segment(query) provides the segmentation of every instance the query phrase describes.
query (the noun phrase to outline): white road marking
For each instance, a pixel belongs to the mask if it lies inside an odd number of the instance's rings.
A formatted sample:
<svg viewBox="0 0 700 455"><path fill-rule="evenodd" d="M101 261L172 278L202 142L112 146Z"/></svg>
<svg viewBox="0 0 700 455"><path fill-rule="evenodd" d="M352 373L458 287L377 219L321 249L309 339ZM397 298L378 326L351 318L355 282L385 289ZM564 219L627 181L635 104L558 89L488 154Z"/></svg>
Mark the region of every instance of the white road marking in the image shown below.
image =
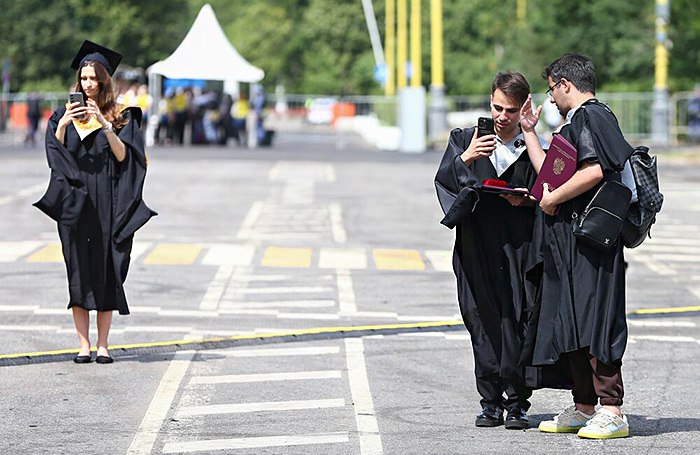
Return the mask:
<svg viewBox="0 0 700 455"><path fill-rule="evenodd" d="M241 289L239 292L249 294L276 294L299 293L308 293L331 292L335 289L330 287L316 286L297 286L295 287L269 287L251 288Z"/></svg>
<svg viewBox="0 0 700 455"><path fill-rule="evenodd" d="M345 243L347 239L347 235L343 224L342 211L340 204L336 203L331 203L328 208L329 208L329 214L333 238L336 243Z"/></svg>
<svg viewBox="0 0 700 455"><path fill-rule="evenodd" d="M201 262L203 265L221 265L244 266L248 266L252 264L255 254L256 249L254 245L230 244L212 244Z"/></svg>
<svg viewBox="0 0 700 455"><path fill-rule="evenodd" d="M337 303L333 300L291 300L289 301L256 301L234 302L228 302L219 309L219 312L223 314L227 313L229 309L233 310L240 309L255 309L278 308L319 308L334 307Z"/></svg>
<svg viewBox="0 0 700 455"><path fill-rule="evenodd" d="M172 405L173 400L194 355L194 351L185 351L176 353L166 371L131 444L127 452L128 455L144 455L151 454L160 429Z"/></svg>
<svg viewBox="0 0 700 455"><path fill-rule="evenodd" d="M285 447L305 445L327 444L338 443L345 443L349 442L349 435L345 432L337 432L333 433L327 433L264 437L253 437L230 439L202 440L170 443L164 444L163 453L180 453L210 451L226 451L240 449L249 449L269 447Z"/></svg>
<svg viewBox="0 0 700 455"><path fill-rule="evenodd" d="M19 259L20 257L25 256L38 249L44 244L44 242L34 241L21 241L19 242L0 242L0 262L13 262Z"/></svg>
<svg viewBox="0 0 700 455"><path fill-rule="evenodd" d="M252 238L254 231L254 227L261 215L263 207L263 201L255 201L252 205L242 224L238 233L237 234L237 238L240 240L247 240Z"/></svg>
<svg viewBox="0 0 700 455"><path fill-rule="evenodd" d="M367 269L367 256L365 248L350 248L346 249L336 248L330 248L324 247L319 250L319 268L326 269Z"/></svg>
<svg viewBox="0 0 700 455"><path fill-rule="evenodd" d="M215 310L217 309L228 282L234 271L234 266L230 264L220 265L215 276L209 285L206 292L199 305L199 309L204 311Z"/></svg>
<svg viewBox="0 0 700 455"><path fill-rule="evenodd" d="M351 273L347 270L337 270L337 285L338 293L339 313L342 315L351 315L357 313L357 309L353 283Z"/></svg>
<svg viewBox="0 0 700 455"><path fill-rule="evenodd" d="M632 319L627 321L628 326L645 327L685 327L687 328L696 327L696 323L689 321L671 321L649 320L636 320Z"/></svg>
<svg viewBox="0 0 700 455"><path fill-rule="evenodd" d="M310 347L288 348L269 348L247 349L224 350L218 351L214 350L201 353L202 357L215 356L238 357L263 357L286 356L304 356L317 355L336 354L340 352L339 346L328 346L326 347Z"/></svg>
<svg viewBox="0 0 700 455"><path fill-rule="evenodd" d="M680 342L684 343L689 342L694 342L698 341L693 337L677 336L669 336L647 335L633 335L629 338L636 341L647 341L670 342Z"/></svg>
<svg viewBox="0 0 700 455"><path fill-rule="evenodd" d="M347 361L348 375L354 407L355 416L362 455L379 455L383 454L382 444L368 381L364 353L363 340L359 338L345 339L345 346Z"/></svg>
<svg viewBox="0 0 700 455"><path fill-rule="evenodd" d="M42 183L20 190L13 194L6 196L0 197L0 205L8 204L17 200L30 196L34 196L38 199L41 195L39 193L46 188L47 184Z"/></svg>
<svg viewBox="0 0 700 455"><path fill-rule="evenodd" d="M214 405L190 406L180 408L176 414L177 418L205 415L244 413L272 411L274 412L283 411L314 409L318 409L340 407L346 406L345 399L339 399L301 400L296 400L273 402L237 403Z"/></svg>
<svg viewBox="0 0 700 455"><path fill-rule="evenodd" d="M151 242L146 242L134 241L132 246L131 255L130 253L131 261L133 262L137 261L140 257L142 255L148 250L152 247L153 243Z"/></svg>
<svg viewBox="0 0 700 455"><path fill-rule="evenodd" d="M448 250L425 250L425 255L428 259L436 271L447 272L453 272L452 258L453 252Z"/></svg>
<svg viewBox="0 0 700 455"><path fill-rule="evenodd" d="M190 384L223 384L238 383L265 382L299 380L334 379L341 379L341 371L337 370L321 370L319 371L309 371L276 373L250 374L221 375L217 376L195 376L190 380Z"/></svg>

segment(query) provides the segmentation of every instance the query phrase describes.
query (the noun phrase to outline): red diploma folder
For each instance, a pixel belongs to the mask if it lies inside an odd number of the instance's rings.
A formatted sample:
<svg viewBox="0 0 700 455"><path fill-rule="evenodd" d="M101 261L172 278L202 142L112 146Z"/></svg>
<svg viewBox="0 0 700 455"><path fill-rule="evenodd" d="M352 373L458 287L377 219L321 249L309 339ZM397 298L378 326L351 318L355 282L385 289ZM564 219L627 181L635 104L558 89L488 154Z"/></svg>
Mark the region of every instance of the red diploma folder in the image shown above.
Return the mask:
<svg viewBox="0 0 700 455"><path fill-rule="evenodd" d="M560 186L571 178L575 172L577 167L577 151L574 146L559 134L555 134L552 140L544 161L534 184L530 192L538 201L541 200L543 192L543 183L547 183L551 191Z"/></svg>

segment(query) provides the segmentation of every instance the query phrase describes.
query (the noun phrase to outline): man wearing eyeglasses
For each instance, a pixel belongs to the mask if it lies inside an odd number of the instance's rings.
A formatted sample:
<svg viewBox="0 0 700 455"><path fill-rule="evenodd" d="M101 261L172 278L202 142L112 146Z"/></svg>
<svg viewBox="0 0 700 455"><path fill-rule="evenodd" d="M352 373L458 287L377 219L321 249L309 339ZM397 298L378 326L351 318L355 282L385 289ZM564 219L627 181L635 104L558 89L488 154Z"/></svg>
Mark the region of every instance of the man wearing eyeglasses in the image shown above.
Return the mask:
<svg viewBox="0 0 700 455"><path fill-rule="evenodd" d="M527 190L533 183L536 176L526 151L520 126L520 109L530 91L528 81L518 72L503 72L496 75L492 84L490 106L495 133L480 135L477 128L457 128L452 131L435 180L438 199L446 215L442 223L451 228L456 227L453 263L462 318L471 336L474 359L477 390L481 397L482 412L476 417L475 426L492 427L503 425L508 429L522 429L530 427L527 415L531 390L524 386L523 369L518 363L525 329L525 290L524 275L525 261L531 240L534 217L534 202L527 195ZM486 188L484 181L503 186ZM508 414L503 418L504 408Z"/></svg>
<svg viewBox="0 0 700 455"><path fill-rule="evenodd" d="M611 110L595 98L596 80L594 65L588 57L578 54L565 54L545 68L543 75L548 84L547 95L567 121L559 133L577 149L577 170L570 180L551 191L545 183L540 206L543 215L536 220L534 244L542 245L537 254L538 266L531 269L531 276L540 281L539 316L534 333L531 363L538 366L565 366L569 369L574 404L569 406L552 420L541 422L539 428L543 433L575 432L582 438L605 439L624 437L630 433L627 420L619 409L623 402L624 390L620 369L627 339L627 328L625 314L625 267L623 247L620 242L608 250L602 250L577 241L572 232L572 226L577 214L581 213L606 178L619 178L633 149L625 139ZM521 109L521 123L533 166L539 172L545 155L534 132L542 107L533 110L530 96Z"/></svg>

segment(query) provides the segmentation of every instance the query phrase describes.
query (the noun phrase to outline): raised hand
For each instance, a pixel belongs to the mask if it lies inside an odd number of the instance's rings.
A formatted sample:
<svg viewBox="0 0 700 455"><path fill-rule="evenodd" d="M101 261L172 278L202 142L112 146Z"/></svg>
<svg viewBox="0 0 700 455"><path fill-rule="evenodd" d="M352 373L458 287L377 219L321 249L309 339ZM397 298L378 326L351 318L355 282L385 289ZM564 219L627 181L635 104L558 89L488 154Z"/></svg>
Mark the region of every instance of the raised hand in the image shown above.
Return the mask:
<svg viewBox="0 0 700 455"><path fill-rule="evenodd" d="M525 102L521 108L520 115L520 119L521 127L525 132L529 132L534 131L536 124L537 126L542 109L542 105L538 106L536 110L533 113L532 100L532 95L530 94Z"/></svg>

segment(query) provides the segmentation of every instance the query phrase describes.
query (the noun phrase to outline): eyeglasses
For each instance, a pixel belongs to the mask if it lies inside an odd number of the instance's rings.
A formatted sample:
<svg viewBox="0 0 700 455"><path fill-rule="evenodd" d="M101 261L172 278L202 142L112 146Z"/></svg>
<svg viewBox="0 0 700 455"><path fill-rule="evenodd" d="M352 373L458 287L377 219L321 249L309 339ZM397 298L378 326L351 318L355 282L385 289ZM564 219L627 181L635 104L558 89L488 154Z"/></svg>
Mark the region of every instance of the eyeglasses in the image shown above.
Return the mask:
<svg viewBox="0 0 700 455"><path fill-rule="evenodd" d="M548 91L547 89L546 94L548 97L551 97L554 90L554 89L562 83L562 80L559 81L552 86L548 87Z"/></svg>

